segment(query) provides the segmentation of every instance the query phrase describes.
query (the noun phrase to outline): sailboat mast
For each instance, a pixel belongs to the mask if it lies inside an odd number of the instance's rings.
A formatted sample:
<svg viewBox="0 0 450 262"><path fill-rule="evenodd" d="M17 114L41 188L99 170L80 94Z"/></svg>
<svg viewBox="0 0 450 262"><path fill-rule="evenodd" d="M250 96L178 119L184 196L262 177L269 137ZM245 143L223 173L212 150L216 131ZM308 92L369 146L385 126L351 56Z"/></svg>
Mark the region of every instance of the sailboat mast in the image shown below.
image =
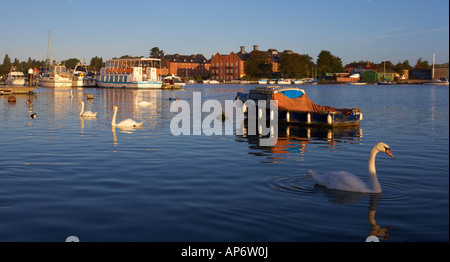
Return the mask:
<svg viewBox="0 0 450 262"><path fill-rule="evenodd" d="M434 80L434 76L435 66L435 53L433 53L433 58L432 73L432 80Z"/></svg>
<svg viewBox="0 0 450 262"><path fill-rule="evenodd" d="M48 46L47 57L47 66L50 67L51 67L51 31L49 30Z"/></svg>

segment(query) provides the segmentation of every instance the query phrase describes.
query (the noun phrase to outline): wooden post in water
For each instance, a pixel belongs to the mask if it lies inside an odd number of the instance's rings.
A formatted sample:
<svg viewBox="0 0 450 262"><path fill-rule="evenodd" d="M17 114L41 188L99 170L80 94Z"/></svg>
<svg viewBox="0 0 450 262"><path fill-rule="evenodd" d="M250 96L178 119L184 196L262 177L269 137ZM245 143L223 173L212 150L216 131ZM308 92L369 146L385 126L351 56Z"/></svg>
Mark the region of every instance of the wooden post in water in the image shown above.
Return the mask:
<svg viewBox="0 0 450 262"><path fill-rule="evenodd" d="M33 81L33 69L31 68L29 69L28 70L28 77L29 85L27 86L32 87Z"/></svg>

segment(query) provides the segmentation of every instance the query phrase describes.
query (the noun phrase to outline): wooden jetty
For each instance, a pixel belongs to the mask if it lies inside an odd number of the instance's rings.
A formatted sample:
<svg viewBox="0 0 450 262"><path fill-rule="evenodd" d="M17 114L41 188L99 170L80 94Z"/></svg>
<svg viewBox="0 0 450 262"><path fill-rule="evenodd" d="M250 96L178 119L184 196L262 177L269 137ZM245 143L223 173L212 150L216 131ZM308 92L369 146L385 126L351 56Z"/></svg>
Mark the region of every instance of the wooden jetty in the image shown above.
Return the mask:
<svg viewBox="0 0 450 262"><path fill-rule="evenodd" d="M36 86L29 87L27 86L0 86L0 95L19 94L33 94L34 90L35 88L36 90Z"/></svg>

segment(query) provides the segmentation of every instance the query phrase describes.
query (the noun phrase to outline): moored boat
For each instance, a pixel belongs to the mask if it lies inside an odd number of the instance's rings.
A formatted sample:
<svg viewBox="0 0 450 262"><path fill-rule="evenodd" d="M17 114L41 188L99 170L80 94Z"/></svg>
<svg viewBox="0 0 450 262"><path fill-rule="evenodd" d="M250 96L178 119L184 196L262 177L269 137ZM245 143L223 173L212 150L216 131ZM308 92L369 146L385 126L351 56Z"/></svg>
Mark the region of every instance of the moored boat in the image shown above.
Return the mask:
<svg viewBox="0 0 450 262"><path fill-rule="evenodd" d="M360 120L362 120L362 114L358 108L336 108L328 106L317 105L308 98L304 90L296 87L284 88L277 86L270 86L266 87L257 87L249 91L249 93L238 93L236 99L240 99L244 102L251 100L255 101L256 109L259 113L258 102L260 100L266 101L266 116L271 115L269 104L270 100L277 100L278 104L278 121L282 124L296 124L310 126L332 127L351 126L359 125ZM246 107L244 104L244 112L247 113Z"/></svg>
<svg viewBox="0 0 450 262"><path fill-rule="evenodd" d="M367 85L367 82L363 80L359 80L359 81L348 82L345 84L352 85Z"/></svg>
<svg viewBox="0 0 450 262"><path fill-rule="evenodd" d="M11 71L10 74L9 72L5 81L5 85L17 86L24 85L25 83L25 77L23 73L24 72L15 71Z"/></svg>
<svg viewBox="0 0 450 262"><path fill-rule="evenodd" d="M89 71L87 65L80 63L78 64L77 64L73 71L72 80L72 86L75 87L95 87L96 85L96 81L93 73Z"/></svg>
<svg viewBox="0 0 450 262"><path fill-rule="evenodd" d="M184 88L186 84L186 83L182 81L180 77L173 75L165 77L162 80L162 88L170 88L175 89Z"/></svg>
<svg viewBox="0 0 450 262"><path fill-rule="evenodd" d="M100 70L100 73L97 79L97 86L104 88L117 88L152 89L152 88L159 89L163 88L161 79L157 74L157 70L156 66L160 63L160 59L152 58L134 58L130 59L110 59L106 61L106 66Z"/></svg>
<svg viewBox="0 0 450 262"><path fill-rule="evenodd" d="M71 76L67 71L65 66L63 65L57 64L59 65L54 65L50 71L46 73L45 73L40 77L39 82L41 86L42 87L59 88L72 87L72 81Z"/></svg>

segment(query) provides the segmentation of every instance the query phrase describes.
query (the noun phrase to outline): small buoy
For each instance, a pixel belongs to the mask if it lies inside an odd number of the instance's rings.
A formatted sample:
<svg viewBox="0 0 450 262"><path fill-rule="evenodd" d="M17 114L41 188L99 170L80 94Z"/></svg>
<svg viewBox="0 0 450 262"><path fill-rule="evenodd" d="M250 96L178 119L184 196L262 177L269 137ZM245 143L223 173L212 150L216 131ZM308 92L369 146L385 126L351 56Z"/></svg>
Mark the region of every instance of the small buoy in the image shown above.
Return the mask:
<svg viewBox="0 0 450 262"><path fill-rule="evenodd" d="M35 113L31 114L30 116L32 119L36 119L37 118L37 114Z"/></svg>
<svg viewBox="0 0 450 262"><path fill-rule="evenodd" d="M9 96L8 101L9 102L16 102L16 98L13 96Z"/></svg>
<svg viewBox="0 0 450 262"><path fill-rule="evenodd" d="M87 97L87 99L93 99L94 98L92 94L88 94Z"/></svg>

